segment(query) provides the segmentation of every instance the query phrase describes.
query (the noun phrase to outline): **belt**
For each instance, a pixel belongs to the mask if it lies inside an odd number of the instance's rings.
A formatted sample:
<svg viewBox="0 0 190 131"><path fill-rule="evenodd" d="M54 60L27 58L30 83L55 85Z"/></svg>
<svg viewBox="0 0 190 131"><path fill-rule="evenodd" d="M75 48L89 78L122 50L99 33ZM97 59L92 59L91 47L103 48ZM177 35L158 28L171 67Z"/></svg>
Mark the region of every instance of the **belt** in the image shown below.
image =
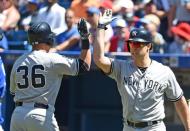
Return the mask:
<svg viewBox="0 0 190 131"><path fill-rule="evenodd" d="M48 105L41 103L34 103L34 107L37 108L48 109L50 107ZM15 106L23 106L23 102L17 102L16 101Z"/></svg>
<svg viewBox="0 0 190 131"><path fill-rule="evenodd" d="M132 122L128 120L127 119L127 124L132 127L137 128L143 128L149 126L153 126L151 125L157 124L163 121L161 120L156 121L142 122Z"/></svg>

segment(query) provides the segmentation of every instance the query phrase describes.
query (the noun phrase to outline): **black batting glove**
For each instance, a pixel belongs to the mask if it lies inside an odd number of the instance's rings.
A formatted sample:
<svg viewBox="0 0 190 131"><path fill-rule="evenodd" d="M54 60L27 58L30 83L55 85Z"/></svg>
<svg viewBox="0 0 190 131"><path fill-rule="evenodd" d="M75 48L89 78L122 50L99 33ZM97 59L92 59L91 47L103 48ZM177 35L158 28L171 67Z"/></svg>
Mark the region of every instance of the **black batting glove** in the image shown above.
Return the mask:
<svg viewBox="0 0 190 131"><path fill-rule="evenodd" d="M77 25L79 34L80 34L82 40L83 39L88 39L89 35L90 35L87 25L87 21L83 18L81 18L78 23Z"/></svg>
<svg viewBox="0 0 190 131"><path fill-rule="evenodd" d="M86 20L83 18L81 18L78 23L77 25L79 34L80 34L81 40L81 44L82 42L81 47L82 49L86 50L90 48L89 39L88 38L90 34L88 29Z"/></svg>

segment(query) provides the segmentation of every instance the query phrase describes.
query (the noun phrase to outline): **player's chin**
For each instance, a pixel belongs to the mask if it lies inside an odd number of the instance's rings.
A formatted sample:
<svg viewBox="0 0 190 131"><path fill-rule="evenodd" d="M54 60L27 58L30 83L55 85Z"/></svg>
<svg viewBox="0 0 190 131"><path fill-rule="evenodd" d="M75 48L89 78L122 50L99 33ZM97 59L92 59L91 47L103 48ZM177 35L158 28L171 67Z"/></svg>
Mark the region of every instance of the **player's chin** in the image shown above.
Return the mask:
<svg viewBox="0 0 190 131"><path fill-rule="evenodd" d="M132 59L133 58L137 58L141 56L140 52L131 52Z"/></svg>

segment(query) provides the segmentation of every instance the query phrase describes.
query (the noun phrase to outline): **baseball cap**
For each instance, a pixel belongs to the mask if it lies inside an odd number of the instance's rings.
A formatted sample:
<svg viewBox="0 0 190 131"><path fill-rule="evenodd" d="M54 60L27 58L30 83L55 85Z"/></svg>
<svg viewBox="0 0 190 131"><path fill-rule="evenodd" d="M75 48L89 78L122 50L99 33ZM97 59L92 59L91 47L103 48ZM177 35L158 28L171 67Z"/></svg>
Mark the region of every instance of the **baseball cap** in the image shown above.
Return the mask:
<svg viewBox="0 0 190 131"><path fill-rule="evenodd" d="M128 1L124 0L121 0L121 2L120 0L118 4L120 8L121 7L128 9L133 9L134 8L134 4L132 0L126 0Z"/></svg>
<svg viewBox="0 0 190 131"><path fill-rule="evenodd" d="M112 9L113 5L111 4L113 4L111 0L104 0L100 5L100 9L101 7L107 9Z"/></svg>
<svg viewBox="0 0 190 131"><path fill-rule="evenodd" d="M127 26L127 24L125 20L121 18L117 19L116 19L113 24L113 27L119 27L123 28Z"/></svg>
<svg viewBox="0 0 190 131"><path fill-rule="evenodd" d="M98 14L100 13L100 10L96 7L90 7L87 9L87 13Z"/></svg>
<svg viewBox="0 0 190 131"><path fill-rule="evenodd" d="M186 40L190 41L190 25L187 23L180 23L180 24L171 28L172 33L174 33L174 34L179 36L185 39Z"/></svg>
<svg viewBox="0 0 190 131"><path fill-rule="evenodd" d="M139 21L144 24L149 24L150 22L151 21L147 19L143 17L144 18L140 18Z"/></svg>
<svg viewBox="0 0 190 131"><path fill-rule="evenodd" d="M142 0L142 4L148 4L153 1L151 0Z"/></svg>
<svg viewBox="0 0 190 131"><path fill-rule="evenodd" d="M142 19L141 17L140 22L147 24L152 23L156 25L157 27L160 26L160 18L157 16L153 14L147 14L149 15L145 15Z"/></svg>

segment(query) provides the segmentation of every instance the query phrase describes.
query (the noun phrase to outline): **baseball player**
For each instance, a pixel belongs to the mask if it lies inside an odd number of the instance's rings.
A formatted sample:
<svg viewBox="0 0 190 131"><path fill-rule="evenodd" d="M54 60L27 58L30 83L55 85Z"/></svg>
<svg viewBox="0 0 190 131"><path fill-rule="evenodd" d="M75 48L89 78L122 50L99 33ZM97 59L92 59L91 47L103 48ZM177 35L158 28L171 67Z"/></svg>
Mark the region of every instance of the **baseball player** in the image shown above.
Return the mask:
<svg viewBox="0 0 190 131"><path fill-rule="evenodd" d="M5 72L4 65L0 56L0 131L3 131L2 125L4 121L4 119L2 115L2 105L3 107L2 102L4 95L5 97L6 85L6 77Z"/></svg>
<svg viewBox="0 0 190 131"><path fill-rule="evenodd" d="M152 47L151 39L151 35L147 30L139 28L140 29L133 29L130 33L130 37L127 42L131 53L132 59L131 61L113 59L109 58L104 55L104 45L103 43L106 25L112 21L112 10L106 10L104 14L99 16L99 21L97 27L97 39L94 45L94 60L96 65L105 73L112 78L117 82L117 86L121 97L123 109L123 131L166 131L166 128L163 122L164 117L165 119L164 106L164 94L175 105L177 112L182 121L186 131L190 131L190 113L188 109L188 106L184 97L183 92L178 83L171 69L168 67L150 58L149 54Z"/></svg>
<svg viewBox="0 0 190 131"><path fill-rule="evenodd" d="M12 116L11 121L10 131L59 131L58 125L56 120L54 116L54 106L56 99L60 86L63 74L66 75L73 75L71 76L79 75L84 73L90 69L91 58L91 54L89 49L88 32L85 20L81 19L78 24L78 29L80 34L82 38L82 47L81 53L79 58L70 58L60 55L56 53L52 53L48 52L54 43L54 39L55 35L51 30L49 24L42 22L34 24L30 27L28 31L28 35L29 41L32 45L33 50L17 59L13 66L11 73L10 80L10 92L15 95L14 99L16 107L13 112Z"/></svg>

